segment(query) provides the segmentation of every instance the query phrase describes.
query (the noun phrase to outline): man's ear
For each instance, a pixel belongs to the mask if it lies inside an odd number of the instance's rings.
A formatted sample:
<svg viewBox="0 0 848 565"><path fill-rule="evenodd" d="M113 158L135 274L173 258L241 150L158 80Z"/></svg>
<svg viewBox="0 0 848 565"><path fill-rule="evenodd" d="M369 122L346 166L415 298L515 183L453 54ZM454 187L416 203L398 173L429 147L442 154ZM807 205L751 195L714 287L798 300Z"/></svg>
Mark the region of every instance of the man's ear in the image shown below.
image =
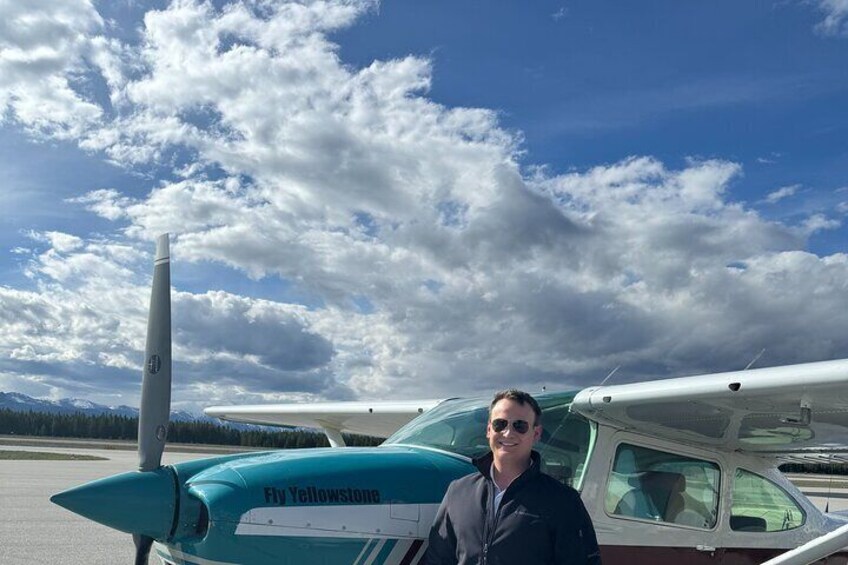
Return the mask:
<svg viewBox="0 0 848 565"><path fill-rule="evenodd" d="M488 422L486 428L486 437L487 439L493 437L491 436L492 432L491 427L491 422Z"/></svg>
<svg viewBox="0 0 848 565"><path fill-rule="evenodd" d="M542 433L542 427L543 426L539 425L534 427L534 435L533 439L534 443L539 441L541 437Z"/></svg>

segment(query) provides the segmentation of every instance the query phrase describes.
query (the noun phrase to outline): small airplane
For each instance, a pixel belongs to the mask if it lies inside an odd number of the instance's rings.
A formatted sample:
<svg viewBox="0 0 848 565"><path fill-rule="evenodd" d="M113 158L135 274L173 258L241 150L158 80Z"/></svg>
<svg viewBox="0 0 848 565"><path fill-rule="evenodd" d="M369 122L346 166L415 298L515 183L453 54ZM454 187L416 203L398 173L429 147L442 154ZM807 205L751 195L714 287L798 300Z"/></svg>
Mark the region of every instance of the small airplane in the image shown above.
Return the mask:
<svg viewBox="0 0 848 565"><path fill-rule="evenodd" d="M207 408L206 413L228 420L269 425L306 426L324 429L333 447L230 455L161 466L170 408L171 359L169 242L167 234L157 240L139 423L139 470L108 477L53 495L51 501L90 519L133 535L136 546L135 565L147 564L151 550L162 565L300 564L413 565L421 560L432 520L449 482L473 471L471 458L486 451L487 398L391 402L361 402ZM604 564L740 564L799 565L827 558L827 564L848 564L848 516L820 512L777 468L784 462L845 462L848 458L848 360L841 360L538 394L543 413L543 437L537 445L547 473L579 490L596 528ZM344 447L343 431L389 438L373 449Z"/></svg>

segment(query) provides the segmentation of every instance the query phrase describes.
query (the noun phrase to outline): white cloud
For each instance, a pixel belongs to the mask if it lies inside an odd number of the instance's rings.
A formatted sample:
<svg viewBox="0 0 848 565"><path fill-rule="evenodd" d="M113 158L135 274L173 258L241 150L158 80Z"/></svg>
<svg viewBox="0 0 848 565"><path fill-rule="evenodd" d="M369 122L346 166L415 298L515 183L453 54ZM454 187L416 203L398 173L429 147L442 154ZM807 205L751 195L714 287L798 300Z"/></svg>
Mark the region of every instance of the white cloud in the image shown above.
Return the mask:
<svg viewBox="0 0 848 565"><path fill-rule="evenodd" d="M101 118L103 112L98 104L82 93L89 78L86 57L105 61L110 58L106 53L108 46L95 39L105 23L88 0L19 2L7 1L0 2L0 119L9 109L16 119L33 133L62 138L77 138Z"/></svg>
<svg viewBox="0 0 848 565"><path fill-rule="evenodd" d="M62 251L53 246L34 256L28 272L39 285L32 292L0 287L0 353L5 381L23 386L37 375L39 383L102 401L131 390L129 397L135 397L139 364L143 352L150 279L127 268L129 264L140 270L150 261L148 254L118 243L90 242ZM329 369L335 354L333 344L310 329L317 317L303 307L237 296L222 292L195 294L178 292L173 295L175 358L179 389L191 391L194 386L213 380L221 390L233 384L266 391L294 391L315 396L346 397L351 393L337 381ZM63 242L66 234L34 234L34 239L43 242Z"/></svg>
<svg viewBox="0 0 848 565"><path fill-rule="evenodd" d="M165 230L174 233L173 256L186 281L175 295L175 353L182 375L175 398L190 402L294 398L401 397L486 393L505 385L566 387L598 381L620 364L619 379L744 367L754 354L767 346L763 364L821 359L848 353L835 337L848 331L848 315L842 307L848 264L844 256L817 257L804 251L809 235L838 223L815 215L799 228L768 220L732 198L743 169L725 160L691 160L677 170L644 155L563 175L523 174L518 164L522 137L499 127L496 114L484 109L444 107L427 98L433 70L428 60L410 56L357 68L346 65L326 34L374 7L370 2L319 2L264 5L235 3L217 11L211 4L181 1L145 15L140 48L103 37L97 44L108 63L97 63L113 106L74 131L79 143L131 168L163 163L173 167L176 180L163 181L141 196L114 188L89 191L73 201L117 225L114 234L87 239L69 234L39 234L28 269L35 290L0 289L6 310L17 315L0 334L0 349L10 360L0 370L25 376L49 374L45 386L70 390L84 367L87 381L117 394L120 388L105 375L128 369L142 349L149 265L147 241ZM276 300L205 289L222 283L192 279L212 262L247 288L244 278L287 287ZM72 64L66 62L44 75L69 80ZM33 104L39 93L16 86Z"/></svg>
<svg viewBox="0 0 848 565"><path fill-rule="evenodd" d="M76 198L71 198L66 201L73 203L83 204L89 210L109 220L117 220L122 218L126 214L125 209L131 203L130 199L122 196L117 190L111 189L98 189L85 194Z"/></svg>
<svg viewBox="0 0 848 565"><path fill-rule="evenodd" d="M825 19L817 25L817 29L823 33L829 35L848 35L848 0L818 0L819 10L824 13Z"/></svg>
<svg viewBox="0 0 848 565"><path fill-rule="evenodd" d="M828 218L822 214L816 214L806 219L805 220L802 226L803 231L808 235L812 235L816 232L823 230L837 229L841 226L841 222L838 220Z"/></svg>
<svg viewBox="0 0 848 565"><path fill-rule="evenodd" d="M801 187L799 183L782 187L777 190L770 193L766 196L765 201L770 204L774 204L784 199L795 195Z"/></svg>
<svg viewBox="0 0 848 565"><path fill-rule="evenodd" d="M56 252L66 252L75 250L83 245L83 240L76 236L70 234L59 232L52 231L42 233L34 232L30 232L30 237L36 241L49 243Z"/></svg>

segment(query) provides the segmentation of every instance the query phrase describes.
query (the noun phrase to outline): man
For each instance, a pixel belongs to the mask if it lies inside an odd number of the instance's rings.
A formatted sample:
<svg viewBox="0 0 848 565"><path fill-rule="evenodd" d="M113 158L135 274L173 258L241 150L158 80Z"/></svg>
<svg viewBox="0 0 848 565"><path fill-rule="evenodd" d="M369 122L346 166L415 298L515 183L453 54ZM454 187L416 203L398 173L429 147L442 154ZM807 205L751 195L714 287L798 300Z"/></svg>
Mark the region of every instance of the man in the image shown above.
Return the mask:
<svg viewBox="0 0 848 565"><path fill-rule="evenodd" d="M479 470L451 483L440 506L430 533L428 548L423 561L426 565L469 564L500 565L601 565L595 533L589 517L577 492L542 472L540 455L531 448L541 436L541 410L535 399L527 393L510 389L496 394L490 406L486 432L491 452L473 462Z"/></svg>

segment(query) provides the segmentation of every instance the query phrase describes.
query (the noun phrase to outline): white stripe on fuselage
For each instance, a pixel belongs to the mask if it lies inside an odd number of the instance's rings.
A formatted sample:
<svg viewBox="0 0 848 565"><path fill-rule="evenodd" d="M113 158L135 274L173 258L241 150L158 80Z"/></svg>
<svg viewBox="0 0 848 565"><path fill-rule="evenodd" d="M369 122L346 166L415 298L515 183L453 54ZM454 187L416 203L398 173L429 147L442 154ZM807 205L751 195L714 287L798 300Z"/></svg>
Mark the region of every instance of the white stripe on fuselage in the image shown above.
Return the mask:
<svg viewBox="0 0 848 565"><path fill-rule="evenodd" d="M306 537L374 538L397 538L404 539L427 538L439 504L379 504L371 505L279 506L255 508L242 515L236 530L236 535L285 536Z"/></svg>
<svg viewBox="0 0 848 565"><path fill-rule="evenodd" d="M385 538L379 540L374 549L370 554L368 558L362 565L372 565L374 561L377 557L384 546L387 540Z"/></svg>
<svg viewBox="0 0 848 565"><path fill-rule="evenodd" d="M371 547L372 547L371 542L375 540L370 539L363 547L361 551L357 557L354 561L354 565L360 565L361 561Z"/></svg>

